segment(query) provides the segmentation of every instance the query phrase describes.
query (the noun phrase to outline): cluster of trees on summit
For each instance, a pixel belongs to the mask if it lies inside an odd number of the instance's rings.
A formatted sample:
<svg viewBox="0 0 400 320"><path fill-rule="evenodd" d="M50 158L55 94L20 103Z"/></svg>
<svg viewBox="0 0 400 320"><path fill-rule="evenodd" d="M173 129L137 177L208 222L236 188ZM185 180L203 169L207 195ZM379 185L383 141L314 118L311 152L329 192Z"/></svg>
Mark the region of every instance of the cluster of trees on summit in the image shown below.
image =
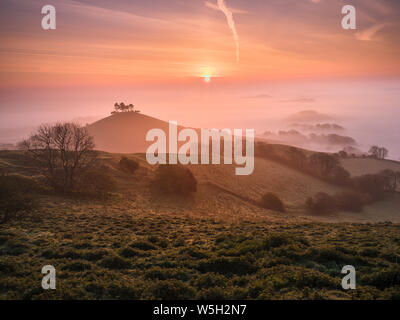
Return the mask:
<svg viewBox="0 0 400 320"><path fill-rule="evenodd" d="M119 102L121 103L115 103L114 106L114 111L111 112L111 114L115 114L121 112L131 112L140 113L140 110L134 110L134 107L136 107L132 104L126 104L123 102Z"/></svg>

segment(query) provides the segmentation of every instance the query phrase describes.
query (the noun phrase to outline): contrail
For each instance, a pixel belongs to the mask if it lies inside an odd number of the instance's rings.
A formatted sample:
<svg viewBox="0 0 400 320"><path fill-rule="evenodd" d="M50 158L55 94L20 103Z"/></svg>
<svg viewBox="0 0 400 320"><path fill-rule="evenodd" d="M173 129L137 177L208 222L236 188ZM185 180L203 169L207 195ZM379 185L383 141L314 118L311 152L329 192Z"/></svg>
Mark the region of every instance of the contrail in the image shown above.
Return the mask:
<svg viewBox="0 0 400 320"><path fill-rule="evenodd" d="M236 46L236 61L239 62L239 38L238 34L236 30L235 23L232 12L230 10L226 5L225 0L218 0L218 6L221 11L225 14L229 27L232 31L234 39Z"/></svg>

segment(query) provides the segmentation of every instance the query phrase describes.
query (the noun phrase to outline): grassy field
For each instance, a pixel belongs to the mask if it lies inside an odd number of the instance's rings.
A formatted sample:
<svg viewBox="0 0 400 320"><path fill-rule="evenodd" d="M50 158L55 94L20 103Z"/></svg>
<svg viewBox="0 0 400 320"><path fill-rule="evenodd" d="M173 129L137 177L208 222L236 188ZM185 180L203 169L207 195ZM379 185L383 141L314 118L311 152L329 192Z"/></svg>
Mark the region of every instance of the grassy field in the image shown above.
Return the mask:
<svg viewBox="0 0 400 320"><path fill-rule="evenodd" d="M389 160L380 160L369 158L362 159L358 158L350 158L346 159L341 160L343 167L350 172L354 176L359 176L365 174L373 174L378 173L383 170L388 169L395 171L400 171L400 162Z"/></svg>
<svg viewBox="0 0 400 320"><path fill-rule="evenodd" d="M192 166L191 168L199 183L198 192L189 198L153 196L149 186L155 171L145 161L143 155L130 155L141 163L141 168L132 176L118 169L120 155L101 153L102 161L111 168L117 186L107 200L63 197L44 192L38 196L39 208L21 221L11 221L0 226L0 299L261 299L400 299L400 225L392 222L368 223L338 223L340 217L320 218L307 216L302 207L303 199L317 191L335 192L338 188L272 162L257 159L254 177L236 177L231 166ZM19 153L0 151L0 167L7 169L9 173L36 177L37 173ZM287 204L289 210L284 214L262 209L251 201L267 191L277 192ZM44 291L41 287L41 268L49 263L57 269L57 290ZM341 287L342 267L349 264L357 269L357 290L344 291ZM318 220L333 219L336 223L325 223ZM375 208L365 210L379 210L380 203Z"/></svg>

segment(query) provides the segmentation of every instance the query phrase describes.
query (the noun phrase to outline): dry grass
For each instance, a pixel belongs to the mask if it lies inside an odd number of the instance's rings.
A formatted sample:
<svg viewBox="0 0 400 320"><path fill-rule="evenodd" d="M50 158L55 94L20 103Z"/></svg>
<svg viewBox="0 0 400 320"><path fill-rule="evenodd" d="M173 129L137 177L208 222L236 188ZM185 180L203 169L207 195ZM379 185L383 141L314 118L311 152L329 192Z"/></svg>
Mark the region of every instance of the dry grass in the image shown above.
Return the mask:
<svg viewBox="0 0 400 320"><path fill-rule="evenodd" d="M306 197L320 191L335 193L337 188L273 162L257 159L254 176L236 177L233 166L191 166L192 170L199 182L198 192L189 198L154 196L149 187L155 169L146 163L143 155L130 155L142 164L133 176L123 172L117 167L121 155L100 153L103 162L110 167L118 186L108 199L77 199L42 193L38 198L40 210L21 221L11 221L1 226L0 235L0 299L189 299L195 298L248 299L376 299L399 299L399 225L390 223L370 224L333 224L310 222L309 218L302 217L301 204ZM287 204L289 212L284 214L262 209L251 201L269 190L277 193ZM341 267L346 264L356 265L358 284L356 291L345 292L340 289ZM57 291L45 291L41 289L41 267L48 263L57 268ZM6 167L12 172L28 174L33 170L14 153L0 153L0 158L14 165Z"/></svg>
<svg viewBox="0 0 400 320"><path fill-rule="evenodd" d="M380 172L386 169L389 169L395 171L400 171L400 163L396 161L388 160L380 160L369 158L364 159L360 158L349 158L347 159L342 159L341 162L345 169L350 172L352 176L360 176L366 174L375 174Z"/></svg>

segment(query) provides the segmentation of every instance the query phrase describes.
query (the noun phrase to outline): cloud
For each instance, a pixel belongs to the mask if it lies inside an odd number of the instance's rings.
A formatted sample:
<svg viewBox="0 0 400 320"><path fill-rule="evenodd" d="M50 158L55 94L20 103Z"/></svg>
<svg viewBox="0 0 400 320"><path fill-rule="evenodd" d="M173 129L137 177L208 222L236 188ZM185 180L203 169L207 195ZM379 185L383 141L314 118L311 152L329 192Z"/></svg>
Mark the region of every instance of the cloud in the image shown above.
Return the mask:
<svg viewBox="0 0 400 320"><path fill-rule="evenodd" d="M228 25L231 30L232 31L236 47L236 61L239 62L240 58L240 52L239 37L236 28L235 23L231 9L227 7L225 1L223 0L217 0L218 2L218 8L225 14L228 24Z"/></svg>
<svg viewBox="0 0 400 320"><path fill-rule="evenodd" d="M362 41L370 41L375 40L374 37L376 34L386 26L386 24L377 24L370 27L363 31L357 32L355 35L356 39Z"/></svg>
<svg viewBox="0 0 400 320"><path fill-rule="evenodd" d="M217 11L221 11L219 7L215 4L209 1L205 1L206 8L207 7L213 9ZM248 11L234 8L230 7L230 11L234 14L244 14L248 13Z"/></svg>
<svg viewBox="0 0 400 320"><path fill-rule="evenodd" d="M288 103L314 103L315 101L315 99L311 97L298 97L300 98L293 99L279 100L279 102Z"/></svg>
<svg viewBox="0 0 400 320"><path fill-rule="evenodd" d="M269 99L273 98L273 96L268 94L260 94L256 95L244 97L246 99Z"/></svg>

